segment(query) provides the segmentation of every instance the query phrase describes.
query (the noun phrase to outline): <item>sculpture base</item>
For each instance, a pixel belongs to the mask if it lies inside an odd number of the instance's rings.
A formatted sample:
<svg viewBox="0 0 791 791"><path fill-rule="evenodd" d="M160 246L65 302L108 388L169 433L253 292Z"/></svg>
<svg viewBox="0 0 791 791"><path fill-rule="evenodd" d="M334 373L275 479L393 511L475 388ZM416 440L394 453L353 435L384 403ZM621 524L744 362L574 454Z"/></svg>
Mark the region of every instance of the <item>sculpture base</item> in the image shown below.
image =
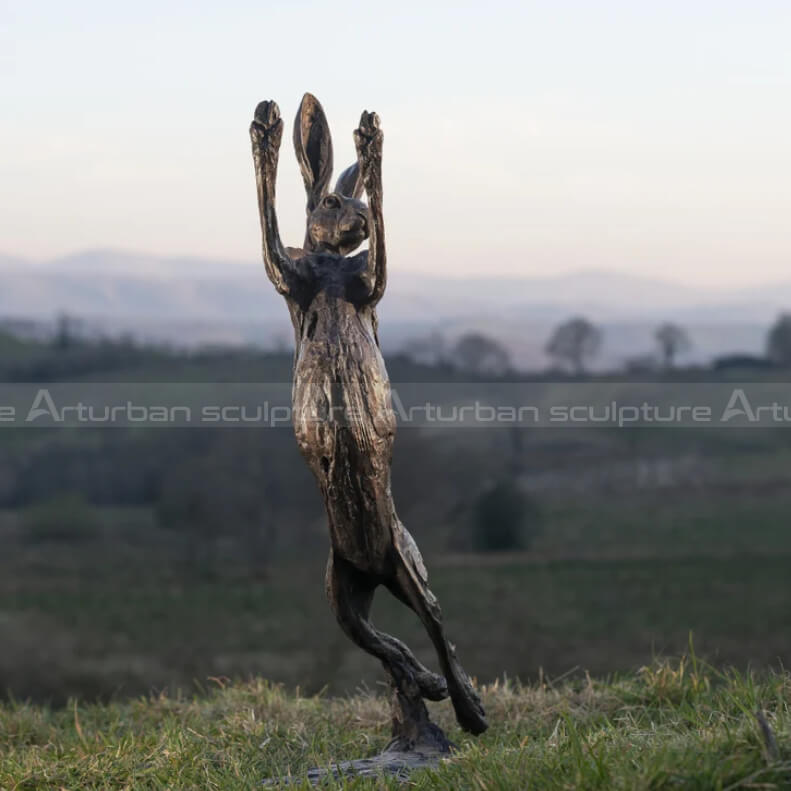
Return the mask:
<svg viewBox="0 0 791 791"><path fill-rule="evenodd" d="M449 756L450 751L440 751L430 746L416 745L414 749L405 751L391 744L386 750L374 757L351 760L329 765L325 768L316 768L308 770L305 777L313 785L319 785L329 778L337 780L344 778L390 776L402 781L407 781L413 771L437 767L441 760ZM265 780L264 786L275 787L300 783L304 776Z"/></svg>
<svg viewBox="0 0 791 791"><path fill-rule="evenodd" d="M392 710L392 726L393 738L384 751L377 756L332 764L326 768L309 769L306 776L311 784L318 785L329 778L340 779L344 777L373 777L386 775L407 781L412 771L435 767L444 759L449 757L455 747L447 738L441 728L430 721L427 710L416 684L402 680L400 684L390 681L393 689ZM283 786L302 781L302 777L265 780L264 786Z"/></svg>
<svg viewBox="0 0 791 791"><path fill-rule="evenodd" d="M389 748L382 753L372 758L359 759L333 764L325 769L313 769L308 771L307 780L316 786L329 777L337 779L345 777L374 777L388 775L402 781L407 781L413 771L423 769L436 767L448 754L429 750L418 749L405 751Z"/></svg>

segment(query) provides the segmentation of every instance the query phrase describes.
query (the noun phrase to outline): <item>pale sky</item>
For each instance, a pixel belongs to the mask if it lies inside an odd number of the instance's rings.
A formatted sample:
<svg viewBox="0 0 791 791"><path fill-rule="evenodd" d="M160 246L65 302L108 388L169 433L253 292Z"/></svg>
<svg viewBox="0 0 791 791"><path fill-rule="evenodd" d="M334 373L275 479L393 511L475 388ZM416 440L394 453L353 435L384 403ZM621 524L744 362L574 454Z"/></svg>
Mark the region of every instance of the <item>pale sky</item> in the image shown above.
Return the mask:
<svg viewBox="0 0 791 791"><path fill-rule="evenodd" d="M247 126L257 101L274 97L289 124L281 155L278 209L285 244L300 244L304 229L304 194L290 139L291 122L303 92L312 91L322 100L334 133L337 172L353 161L352 131L363 108L379 112L385 135L384 169L385 213L391 268L440 274L547 275L584 268L604 268L720 287L791 278L791 1L731 0L480 2L309 2L48 0L0 0L0 253L41 260L88 248L111 247L161 254L259 260L260 241Z"/></svg>

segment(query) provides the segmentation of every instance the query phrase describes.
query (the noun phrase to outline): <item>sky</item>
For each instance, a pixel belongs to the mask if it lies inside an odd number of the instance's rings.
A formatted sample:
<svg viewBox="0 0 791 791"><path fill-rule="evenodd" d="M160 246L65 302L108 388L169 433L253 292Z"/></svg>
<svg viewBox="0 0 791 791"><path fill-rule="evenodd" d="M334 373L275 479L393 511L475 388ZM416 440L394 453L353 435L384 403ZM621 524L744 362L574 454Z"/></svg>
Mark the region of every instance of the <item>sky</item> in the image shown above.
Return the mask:
<svg viewBox="0 0 791 791"><path fill-rule="evenodd" d="M549 275L582 269L608 269L718 288L791 278L791 3L787 0L630 2L575 0L457 2L245 2L0 0L0 253L36 261L91 248L119 248L160 254L257 261L260 242L248 126L257 101L275 98L289 126L280 156L277 206L284 243L302 243L305 195L290 140L290 124L305 90L319 96L333 129L337 172L353 161L352 131L363 109L378 111L384 132L384 196L390 268L448 276Z"/></svg>

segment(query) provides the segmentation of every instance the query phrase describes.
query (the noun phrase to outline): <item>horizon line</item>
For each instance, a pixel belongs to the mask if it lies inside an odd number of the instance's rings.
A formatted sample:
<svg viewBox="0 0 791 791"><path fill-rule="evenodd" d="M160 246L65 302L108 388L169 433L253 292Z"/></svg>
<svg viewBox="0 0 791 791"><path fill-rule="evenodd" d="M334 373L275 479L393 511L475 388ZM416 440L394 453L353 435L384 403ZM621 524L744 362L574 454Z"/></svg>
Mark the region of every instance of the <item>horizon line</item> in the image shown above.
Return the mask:
<svg viewBox="0 0 791 791"><path fill-rule="evenodd" d="M526 281L549 280L585 275L614 275L632 280L654 283L696 291L707 291L727 294L745 288L753 290L791 283L791 277L784 279L765 280L750 284L734 284L722 286L698 284L672 278L632 272L621 267L592 266L587 268L583 266L546 274L516 274L509 272L498 273L488 269L486 278L479 274L460 274L450 273L432 275L418 269L398 267L398 273L455 282L476 281L494 276L506 281ZM67 259L88 255L112 255L130 257L136 256L168 262L191 261L209 263L225 263L252 269L263 264L253 259L228 258L190 253L160 253L130 248L97 246L84 248L51 257L37 258L0 251L0 263L5 259L33 266L42 267Z"/></svg>

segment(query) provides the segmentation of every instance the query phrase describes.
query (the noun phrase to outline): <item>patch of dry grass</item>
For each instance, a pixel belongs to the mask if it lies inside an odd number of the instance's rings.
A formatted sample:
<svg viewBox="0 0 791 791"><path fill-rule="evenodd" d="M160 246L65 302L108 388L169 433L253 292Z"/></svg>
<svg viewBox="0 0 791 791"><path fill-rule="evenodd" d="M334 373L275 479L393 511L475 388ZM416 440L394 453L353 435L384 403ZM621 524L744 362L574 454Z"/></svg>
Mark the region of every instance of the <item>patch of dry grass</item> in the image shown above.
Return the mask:
<svg viewBox="0 0 791 791"><path fill-rule="evenodd" d="M657 662L632 676L600 681L587 676L554 684L546 682L528 686L502 680L481 689L492 728L478 740L458 731L449 704L432 705L432 714L459 746L459 752L436 770L414 774L409 784L416 789L518 789L526 788L677 789L791 788L791 674L746 675L717 671L692 658ZM375 754L388 742L388 701L382 696L366 693L346 698L306 697L260 680L233 684L217 679L205 695L191 698L158 696L89 707L75 702L60 710L14 702L0 708L0 788L10 791L41 789L259 789L264 778L289 774L297 777L309 767ZM350 779L333 785L345 788L395 787L395 781ZM765 729L755 714L763 711ZM767 727L777 746L769 744Z"/></svg>

